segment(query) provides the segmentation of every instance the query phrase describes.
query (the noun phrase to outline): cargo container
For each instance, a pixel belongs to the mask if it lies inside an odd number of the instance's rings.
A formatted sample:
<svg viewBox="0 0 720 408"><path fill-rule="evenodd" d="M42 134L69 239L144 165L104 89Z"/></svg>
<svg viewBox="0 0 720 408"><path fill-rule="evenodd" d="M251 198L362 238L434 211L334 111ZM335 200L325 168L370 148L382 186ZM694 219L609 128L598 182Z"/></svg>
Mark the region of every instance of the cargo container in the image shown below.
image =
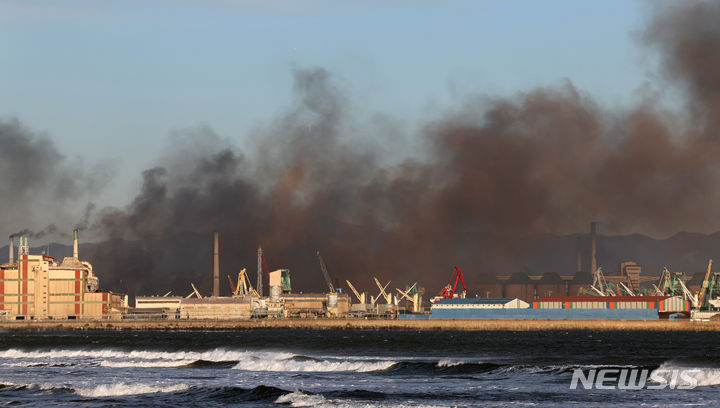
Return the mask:
<svg viewBox="0 0 720 408"><path fill-rule="evenodd" d="M432 314L426 315L399 315L398 320L412 320L425 319L434 320L438 319L445 320L473 319L486 320L659 320L659 314L657 309L529 309L479 309L457 308L455 309L443 309L433 310Z"/></svg>
<svg viewBox="0 0 720 408"><path fill-rule="evenodd" d="M679 296L565 296L559 297L544 297L532 302L532 309L589 309L598 310L607 309L620 310L653 309L661 313L690 312L690 303Z"/></svg>

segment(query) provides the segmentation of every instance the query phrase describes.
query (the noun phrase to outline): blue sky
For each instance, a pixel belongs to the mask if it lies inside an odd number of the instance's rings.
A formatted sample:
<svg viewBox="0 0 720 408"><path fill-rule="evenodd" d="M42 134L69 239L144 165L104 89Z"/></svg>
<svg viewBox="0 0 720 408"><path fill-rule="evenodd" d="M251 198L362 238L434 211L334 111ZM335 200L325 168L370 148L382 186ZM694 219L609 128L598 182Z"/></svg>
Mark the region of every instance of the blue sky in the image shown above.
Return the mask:
<svg viewBox="0 0 720 408"><path fill-rule="evenodd" d="M565 0L531 1L294 1L46 0L26 1L0 0L0 118L16 117L34 130L47 132L68 158L111 159L118 164L115 193L109 193L107 201L118 201L138 183L140 171L150 165L161 152L171 131L204 123L240 146L251 131L268 123L292 102L292 67L325 67L363 115L381 111L409 124L454 107L471 95L510 95L539 86L558 86L567 79L608 107L630 105L638 98L637 91L653 80L652 54L634 39L647 20L648 3L631 1L582 2Z"/></svg>

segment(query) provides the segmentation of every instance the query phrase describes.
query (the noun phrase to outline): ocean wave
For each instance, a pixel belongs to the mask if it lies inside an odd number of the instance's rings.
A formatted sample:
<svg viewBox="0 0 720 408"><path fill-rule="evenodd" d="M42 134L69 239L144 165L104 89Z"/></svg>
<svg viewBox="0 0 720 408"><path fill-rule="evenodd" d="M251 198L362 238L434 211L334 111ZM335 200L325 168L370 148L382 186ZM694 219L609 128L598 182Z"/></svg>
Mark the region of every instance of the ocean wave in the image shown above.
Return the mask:
<svg viewBox="0 0 720 408"><path fill-rule="evenodd" d="M173 361L182 360L201 360L214 362L229 361L238 361L252 357L267 358L288 358L293 357L294 353L266 351L229 350L222 348L217 348L212 350L202 352L190 351L179 351L171 352L144 350L134 350L128 351L113 349L67 349L33 350L9 349L0 352L0 358L9 359L80 359L115 359L138 360L169 360Z"/></svg>
<svg viewBox="0 0 720 408"><path fill-rule="evenodd" d="M383 402L382 404L374 403L361 403L354 399L330 399L320 394L313 394L298 390L294 391L294 392L282 395L275 400L275 404L289 405L293 407L339 407L356 408L360 407L371 408L379 407L388 408L440 408L437 405L396 403Z"/></svg>
<svg viewBox="0 0 720 408"><path fill-rule="evenodd" d="M99 363L100 366L114 368L155 368L178 367L189 366L197 362L198 360L186 359L188 360L130 360L120 361L104 360Z"/></svg>
<svg viewBox="0 0 720 408"><path fill-rule="evenodd" d="M144 394L165 393L173 393L189 389L191 387L185 384L169 385L132 384L126 383L115 383L113 384L104 384L91 387L81 387L75 388L75 393L80 396L87 397L103 397L120 396Z"/></svg>
<svg viewBox="0 0 720 408"><path fill-rule="evenodd" d="M275 402L279 404L289 404L294 407L316 407L325 405L329 405L329 401L320 394L308 394L298 390L278 397Z"/></svg>
<svg viewBox="0 0 720 408"><path fill-rule="evenodd" d="M337 361L329 360L321 360L309 358L289 358L269 359L253 358L238 362L232 369L248 371L267 371L290 372L340 372L344 371L363 372L367 372L385 370L398 363L395 361L355 361L341 360Z"/></svg>
<svg viewBox="0 0 720 408"><path fill-rule="evenodd" d="M720 385L720 367L703 367L678 363L672 361L664 363L650 374L651 382L653 375L664 379L668 384L672 384L676 386L693 386L692 381L688 381L689 378L693 378L696 386L711 386Z"/></svg>
<svg viewBox="0 0 720 408"><path fill-rule="evenodd" d="M0 364L0 366L7 367L29 367L27 368L36 367L69 367L77 365L73 363L49 363L27 362L14 362L12 363L4 363Z"/></svg>
<svg viewBox="0 0 720 408"><path fill-rule="evenodd" d="M447 367L452 367L462 365L467 363L461 361L445 360L441 360L437 362L436 366L440 368Z"/></svg>

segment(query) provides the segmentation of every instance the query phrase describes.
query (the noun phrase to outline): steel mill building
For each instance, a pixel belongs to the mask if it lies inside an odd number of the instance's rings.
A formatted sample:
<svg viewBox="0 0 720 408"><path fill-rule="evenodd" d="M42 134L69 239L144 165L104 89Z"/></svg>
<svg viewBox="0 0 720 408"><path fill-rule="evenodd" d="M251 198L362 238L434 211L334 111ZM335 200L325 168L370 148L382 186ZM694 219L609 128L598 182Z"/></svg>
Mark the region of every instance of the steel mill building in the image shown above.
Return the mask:
<svg viewBox="0 0 720 408"><path fill-rule="evenodd" d="M126 309L126 296L116 293L104 292L99 289L99 278L94 274L91 263L78 259L78 247L77 230L74 230L73 257L65 257L59 264L52 256L44 255L30 255L27 237L19 237L17 260L14 255L14 243L12 237L9 248L9 262L0 266L0 314L8 318L23 319L67 319L118 316Z"/></svg>

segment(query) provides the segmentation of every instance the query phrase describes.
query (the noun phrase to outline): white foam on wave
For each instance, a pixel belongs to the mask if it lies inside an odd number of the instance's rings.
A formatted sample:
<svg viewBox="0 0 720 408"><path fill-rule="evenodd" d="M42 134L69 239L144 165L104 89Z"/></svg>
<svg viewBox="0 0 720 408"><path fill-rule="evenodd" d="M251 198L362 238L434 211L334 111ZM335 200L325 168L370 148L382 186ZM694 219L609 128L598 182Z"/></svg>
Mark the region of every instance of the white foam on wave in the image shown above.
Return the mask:
<svg viewBox="0 0 720 408"><path fill-rule="evenodd" d="M275 400L275 404L280 404L289 405L293 407L323 407L360 408L360 407L369 408L442 408L440 406L434 405L417 404L416 402L406 404L368 403L360 403L355 400L330 400L319 394L306 394L299 390L294 392L282 395Z"/></svg>
<svg viewBox="0 0 720 408"><path fill-rule="evenodd" d="M436 366L441 368L446 367L450 367L457 366L465 364L466 363L462 361L446 360L440 360L436 365Z"/></svg>
<svg viewBox="0 0 720 408"><path fill-rule="evenodd" d="M674 383L678 386L686 386L693 385L688 381L682 377L688 377L693 378L696 382L695 386L709 386L720 385L720 368L701 367L681 365L670 362L666 362L651 373L651 377L654 375L665 379L668 384ZM677 370L677 374L673 374Z"/></svg>
<svg viewBox="0 0 720 408"><path fill-rule="evenodd" d="M329 405L329 401L321 395L317 394L306 394L300 391L296 391L291 393L282 395L276 399L275 403L282 404L289 404L294 407L316 407L325 405Z"/></svg>
<svg viewBox="0 0 720 408"><path fill-rule="evenodd" d="M171 393L185 390L190 387L185 384L169 385L171 386L163 385L135 384L120 383L104 384L86 388L80 387L75 389L75 394L85 397L102 397L121 396L142 394L165 393Z"/></svg>
<svg viewBox="0 0 720 408"><path fill-rule="evenodd" d="M87 350L55 349L43 351L35 350L29 351L17 349L11 349L0 351L0 358L11 359L88 359L116 359L139 360L202 360L215 362L230 361L239 361L250 357L271 358L289 358L295 355L291 353L267 351L263 352L240 350L229 350L221 348L202 352L188 351L165 352L159 351L136 350L128 351L112 349L105 349Z"/></svg>
<svg viewBox="0 0 720 408"><path fill-rule="evenodd" d="M382 370L388 369L396 363L395 361L344 361L316 360L298 361L287 358L281 359L276 358L274 359L252 358L252 359L241 360L233 369L249 371L296 372L339 372L343 371L366 372Z"/></svg>
<svg viewBox="0 0 720 408"><path fill-rule="evenodd" d="M136 367L141 368L150 368L155 367L159 368L168 367L181 367L196 362L197 360L186 359L186 360L139 360L120 361L104 360L100 362L99 366L114 368L132 368Z"/></svg>

